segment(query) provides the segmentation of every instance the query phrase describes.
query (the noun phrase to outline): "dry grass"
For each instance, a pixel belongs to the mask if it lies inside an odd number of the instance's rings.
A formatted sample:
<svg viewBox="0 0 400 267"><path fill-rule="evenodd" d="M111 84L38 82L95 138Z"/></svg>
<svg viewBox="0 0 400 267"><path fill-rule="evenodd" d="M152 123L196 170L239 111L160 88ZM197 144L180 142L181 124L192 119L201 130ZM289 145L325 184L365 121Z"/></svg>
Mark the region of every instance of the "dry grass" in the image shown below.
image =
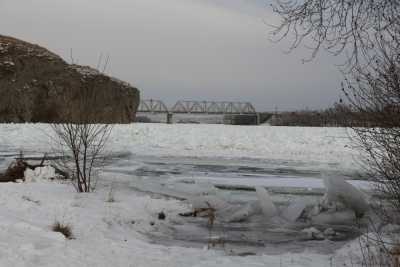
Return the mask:
<svg viewBox="0 0 400 267"><path fill-rule="evenodd" d="M61 223L57 221L53 224L52 229L54 232L58 232L62 234L68 239L73 239L73 237L72 230L70 225Z"/></svg>

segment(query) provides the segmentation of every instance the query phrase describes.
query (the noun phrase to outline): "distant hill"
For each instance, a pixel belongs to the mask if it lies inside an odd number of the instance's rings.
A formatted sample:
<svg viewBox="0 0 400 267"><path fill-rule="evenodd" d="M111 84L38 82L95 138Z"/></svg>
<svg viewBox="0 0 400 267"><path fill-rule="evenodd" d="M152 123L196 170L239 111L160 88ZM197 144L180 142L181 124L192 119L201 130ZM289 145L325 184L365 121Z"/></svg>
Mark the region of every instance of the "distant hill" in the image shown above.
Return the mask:
<svg viewBox="0 0 400 267"><path fill-rule="evenodd" d="M62 58L42 47L10 37L0 35L0 122L80 122L88 119L92 122L117 123L128 123L134 121L140 95L139 90L126 83L103 74L93 68L66 63Z"/></svg>

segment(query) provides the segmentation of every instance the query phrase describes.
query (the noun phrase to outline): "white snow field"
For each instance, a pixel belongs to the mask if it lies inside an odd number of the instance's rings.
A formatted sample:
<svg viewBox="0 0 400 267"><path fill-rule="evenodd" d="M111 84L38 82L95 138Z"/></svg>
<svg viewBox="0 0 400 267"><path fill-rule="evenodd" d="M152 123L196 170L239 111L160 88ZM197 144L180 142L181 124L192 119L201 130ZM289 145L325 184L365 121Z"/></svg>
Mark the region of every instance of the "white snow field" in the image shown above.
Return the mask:
<svg viewBox="0 0 400 267"><path fill-rule="evenodd" d="M323 183L318 174L325 172L352 172L360 170L358 151L351 148L347 130L338 128L297 128L258 126L195 125L132 124L115 126L108 149L115 157L102 176L95 193L76 194L72 185L67 182L49 180L53 170L47 168L27 173L29 183L0 183L0 266L130 266L134 267L201 266L245 267L249 266L341 266L345 263L357 264L359 259L358 240L344 242L342 248L328 253L321 253L311 248L296 252L263 253L262 248L258 249L256 255L245 256L229 246L206 249L207 245L190 247L171 243L162 245L149 237L173 232L172 226L184 223L175 215L191 210L186 202L161 196L168 187L172 192L164 194L174 196L177 190L188 194L196 188L180 181L187 180L205 180L214 183L232 185L231 175L236 175L239 185L253 184L267 186L323 187ZM0 129L0 168L4 169L13 157L23 150L26 155L39 155L51 151L50 128L47 124L1 124ZM280 166L287 164L300 170L300 175L290 173L286 175L269 174L270 169L257 169L261 174L253 174L253 165L259 166L271 162ZM71 225L74 239L69 240L51 230L51 225L57 221ZM233 169L209 173L210 168L220 165ZM368 188L368 183L361 181L349 181L357 187ZM327 241L314 241L314 247L332 244ZM158 194L141 192L134 189L147 186L150 191ZM158 220L157 215L162 210L167 216L166 220ZM243 173L236 163L246 166L254 164ZM200 177L193 169L206 168ZM309 177L310 171L319 171L313 177ZM194 160L200 161L201 165L192 164ZM138 186L139 181L147 181Z"/></svg>
<svg viewBox="0 0 400 267"><path fill-rule="evenodd" d="M307 163L315 168L356 169L360 168L358 160L359 155L358 151L352 148L349 139L350 132L343 128L272 127L268 126L244 126L181 124L138 124L118 125L114 127L109 149L113 151L126 152L141 155L198 157L251 158L292 161L301 161ZM50 127L44 124L2 124L0 128L0 142L4 146L27 151L48 151L49 141L47 135L51 134Z"/></svg>

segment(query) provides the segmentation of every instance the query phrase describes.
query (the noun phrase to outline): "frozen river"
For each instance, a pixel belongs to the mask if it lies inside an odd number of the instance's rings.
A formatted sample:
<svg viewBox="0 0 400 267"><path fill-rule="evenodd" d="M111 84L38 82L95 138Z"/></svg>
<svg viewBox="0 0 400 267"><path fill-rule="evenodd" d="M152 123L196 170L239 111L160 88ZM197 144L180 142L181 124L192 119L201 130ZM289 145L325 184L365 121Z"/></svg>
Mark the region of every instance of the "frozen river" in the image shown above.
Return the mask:
<svg viewBox="0 0 400 267"><path fill-rule="evenodd" d="M120 190L137 190L148 193L181 199L189 198L196 191L195 187L198 182L208 182L218 187L229 199L231 203L242 205L258 201L253 186L260 185L267 187L272 194L273 201L279 208L284 209L292 202L303 200L316 203L322 196L324 190L321 178L327 175L341 177L350 180L359 187L367 186L362 180L359 173L339 170L335 171L331 168L324 170L312 168L312 164L289 160L285 161L262 159L238 158L234 159L199 157L173 157L141 156L125 153L115 157L112 163L105 170L105 176L125 177L124 183L119 185L116 178L115 186L120 186ZM314 241L308 238L302 230L313 225L306 223L295 223L283 226L276 223L267 223L260 214L243 223L231 223L217 222L213 230L213 234L224 237L229 247L235 250L254 253L263 252L278 254L286 251L301 252L306 248L323 253L331 253L343 245L347 240L357 236L357 230L348 225L318 226L324 228L332 227L343 235L335 240ZM173 214L167 214L174 217L173 224L167 229L149 233L150 237L154 242L169 245L176 245L200 247L207 243L209 235L206 219L196 218L183 218Z"/></svg>
<svg viewBox="0 0 400 267"><path fill-rule="evenodd" d="M323 186L321 178L325 176L333 176L342 177L347 180L352 180L361 187L366 185L363 181L363 176L359 171L335 169L330 166L326 169L315 169L313 162L305 162L293 160L284 160L252 158L196 157L154 156L143 156L126 153L114 156L112 163L105 168L105 172L128 175L142 180L149 179L154 181L173 182L184 182L189 183L199 181L207 181L224 190L252 191L256 185L261 185L273 188L278 192L282 194L286 193L317 195L322 194Z"/></svg>

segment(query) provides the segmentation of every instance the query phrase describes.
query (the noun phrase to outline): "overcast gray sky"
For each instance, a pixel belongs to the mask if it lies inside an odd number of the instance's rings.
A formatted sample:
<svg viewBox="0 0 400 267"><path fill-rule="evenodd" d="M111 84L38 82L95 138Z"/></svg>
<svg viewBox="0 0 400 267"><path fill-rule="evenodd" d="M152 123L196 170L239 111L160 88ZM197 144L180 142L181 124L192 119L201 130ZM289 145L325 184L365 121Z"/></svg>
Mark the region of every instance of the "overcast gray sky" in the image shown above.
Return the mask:
<svg viewBox="0 0 400 267"><path fill-rule="evenodd" d="M101 53L111 55L107 73L132 84L140 89L143 98L161 99L171 105L178 99L191 100L210 100L251 101L259 111L279 109L318 108L330 106L338 99L341 77L334 64L336 59L323 54L311 63L302 64L301 60L308 53L304 48L288 55L284 53L287 47L284 43L275 44L268 41L269 28L264 22L272 23L277 19L270 13L269 0L0 0L0 33L12 36L44 46L69 61L70 48L79 64L96 66Z"/></svg>

